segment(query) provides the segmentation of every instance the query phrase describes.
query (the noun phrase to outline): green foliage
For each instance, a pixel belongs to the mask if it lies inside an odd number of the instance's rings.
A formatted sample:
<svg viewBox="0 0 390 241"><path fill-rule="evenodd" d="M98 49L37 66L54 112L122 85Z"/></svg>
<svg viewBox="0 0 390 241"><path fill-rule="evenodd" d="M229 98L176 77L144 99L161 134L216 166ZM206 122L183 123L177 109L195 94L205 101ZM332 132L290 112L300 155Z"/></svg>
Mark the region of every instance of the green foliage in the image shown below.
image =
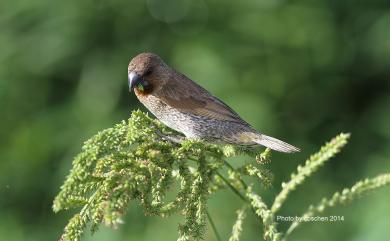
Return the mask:
<svg viewBox="0 0 390 241"><path fill-rule="evenodd" d="M337 192L333 194L331 198L324 198L316 205L311 205L305 213L300 217L305 218L312 217L317 214L324 212L327 208L332 207L339 204L345 204L359 197L367 192L380 187L390 184L390 174L382 174L370 179L368 178L358 182L350 188L346 188L341 192ZM286 232L286 236L288 235L300 225L300 222L294 221Z"/></svg>
<svg viewBox="0 0 390 241"><path fill-rule="evenodd" d="M350 136L349 134L344 134L342 133L324 146L323 146L319 152L311 156L305 163L303 167L299 165L297 168L297 173L291 173L291 180L287 183L282 183L282 190L276 197L271 209L272 209L272 212L277 212L281 206L282 206L290 192L296 189L297 186L301 184L304 180L320 168L323 164L340 151L343 146L346 145L347 141Z"/></svg>
<svg viewBox="0 0 390 241"><path fill-rule="evenodd" d="M186 140L179 146L161 139L157 132L165 134L175 134L159 122L150 118L141 112L136 110L132 115L128 122L123 122L112 128L102 131L85 143L81 152L73 162L73 167L54 202L53 208L55 212L66 209L82 207L81 211L70 220L62 237L63 240L80 240L83 231L87 223L92 223L92 231L95 231L100 223L114 227L121 223L121 218L124 214L130 201L138 201L142 206L146 215L155 215L163 217L179 212L185 216L185 222L179 226L180 240L200 239L204 234L206 223L206 213L208 196L219 189L226 187L217 173L226 163L223 159L227 155L231 156L238 155L240 151L231 146L224 147L193 140ZM166 200L166 195L175 184L179 182L179 189L173 200ZM237 181L244 172L234 172L229 178ZM260 169L256 169L259 174ZM264 177L258 175L260 179Z"/></svg>
<svg viewBox="0 0 390 241"><path fill-rule="evenodd" d="M60 240L67 241L79 241L87 225L91 224L91 230L95 232L101 223L111 227L116 227L123 222L122 218L126 211L128 205L132 200L140 203L146 215L165 217L177 213L184 215L184 222L179 225L179 241L198 240L204 236L207 219L209 220L218 239L220 239L213 222L207 211L207 201L210 195L221 189L229 188L243 200L246 206L238 212L237 220L233 227L230 241L238 241L242 232L242 223L245 217L245 210L249 207L257 216L262 223L264 230L264 240L276 241L283 239L294 230L298 223L294 223L285 234L277 229L275 214L281 208L290 192L338 152L347 142L350 134L341 134L322 147L320 151L309 158L303 167L299 166L296 174L291 174L291 180L286 184L282 184L282 189L270 208L252 188L253 183L248 184L243 180L243 176L253 176L265 186L270 186L272 177L269 171L257 163L269 162L270 152L267 148L263 153L256 155L256 150L247 150L229 145L215 145L196 140L186 140L179 145L162 140L161 134L168 135L176 134L158 121L150 118L140 111L135 111L129 120L99 133L85 143L81 153L73 160L73 167L54 202L53 206L54 212L74 208L81 208L80 212L71 218ZM359 182L350 189L345 189L341 194L337 193L330 198L322 200L320 204L310 207L304 216L310 216L323 211L327 207L353 200L367 191L390 184L390 173ZM242 155L247 154L253 157L256 161L234 168L226 161L227 157ZM172 198L167 198L168 194L174 194Z"/></svg>
<svg viewBox="0 0 390 241"><path fill-rule="evenodd" d="M247 195L256 214L262 219L264 228L264 235L263 235L265 240L272 240L277 241L281 239L282 235L281 233L277 231L277 227L276 229L277 224L274 220L274 215L264 202L262 200L260 196L255 193L248 191Z"/></svg>
<svg viewBox="0 0 390 241"><path fill-rule="evenodd" d="M242 231L243 227L243 222L246 216L246 211L247 207L245 206L237 211L237 219L234 225L233 226L232 230L232 234L230 238L229 237L229 241L239 241Z"/></svg>

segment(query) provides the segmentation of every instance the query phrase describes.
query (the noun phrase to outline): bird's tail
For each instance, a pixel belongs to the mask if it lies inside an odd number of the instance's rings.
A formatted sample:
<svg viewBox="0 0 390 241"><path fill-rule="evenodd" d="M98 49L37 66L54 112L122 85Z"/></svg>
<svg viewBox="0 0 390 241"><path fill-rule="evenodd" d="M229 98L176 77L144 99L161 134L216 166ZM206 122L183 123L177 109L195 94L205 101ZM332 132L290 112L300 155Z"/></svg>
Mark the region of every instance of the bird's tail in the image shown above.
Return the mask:
<svg viewBox="0 0 390 241"><path fill-rule="evenodd" d="M261 134L259 137L254 140L257 143L264 146L276 151L288 153L298 152L301 150L300 149L296 147L277 139L272 137Z"/></svg>

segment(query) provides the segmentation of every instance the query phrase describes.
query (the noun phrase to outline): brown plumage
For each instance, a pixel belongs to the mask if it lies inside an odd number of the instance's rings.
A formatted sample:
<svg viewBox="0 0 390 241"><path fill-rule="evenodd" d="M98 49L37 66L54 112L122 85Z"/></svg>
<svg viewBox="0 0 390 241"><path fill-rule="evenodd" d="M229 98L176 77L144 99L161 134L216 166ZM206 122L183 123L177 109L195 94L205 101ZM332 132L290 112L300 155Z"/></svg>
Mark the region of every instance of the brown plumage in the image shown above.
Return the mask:
<svg viewBox="0 0 390 241"><path fill-rule="evenodd" d="M171 128L182 133L188 138L198 138L215 142L223 142L241 145L254 145L259 144L281 152L295 152L300 150L291 145L272 137L267 136L257 131L241 118L237 113L224 103L184 75L176 71L170 67L157 55L150 53L141 53L132 59L128 67L129 87L130 92L133 89L138 98L158 119Z"/></svg>

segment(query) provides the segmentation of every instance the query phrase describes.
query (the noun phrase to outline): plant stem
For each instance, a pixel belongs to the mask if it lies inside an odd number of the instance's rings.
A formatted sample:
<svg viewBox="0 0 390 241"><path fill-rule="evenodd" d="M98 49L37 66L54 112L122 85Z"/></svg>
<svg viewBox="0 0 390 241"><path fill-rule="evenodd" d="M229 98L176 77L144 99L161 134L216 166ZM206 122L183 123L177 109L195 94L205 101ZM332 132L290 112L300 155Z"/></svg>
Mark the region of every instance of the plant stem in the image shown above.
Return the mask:
<svg viewBox="0 0 390 241"><path fill-rule="evenodd" d="M206 213L208 220L209 221L214 233L216 237L217 241L222 241L222 240L219 234L213 221L208 211L206 209Z"/></svg>
<svg viewBox="0 0 390 241"><path fill-rule="evenodd" d="M236 172L237 172L235 168L234 167L229 164L231 163L228 163L225 159L224 162L225 166L227 166L231 171ZM239 180L242 185L244 188L245 189L247 189L248 185L243 181L241 177L239 177Z"/></svg>
<svg viewBox="0 0 390 241"><path fill-rule="evenodd" d="M256 220L257 220L261 223L262 223L262 219L258 217L257 213L256 215L256 210L254 208L251 204L251 202L236 189L227 179L220 174L221 173L216 172L217 175L229 186L232 191L244 201L247 205L251 207L251 209L257 218Z"/></svg>
<svg viewBox="0 0 390 241"><path fill-rule="evenodd" d="M249 203L249 200L238 191L224 176L217 172L216 173L229 187L233 192L241 198L244 202Z"/></svg>

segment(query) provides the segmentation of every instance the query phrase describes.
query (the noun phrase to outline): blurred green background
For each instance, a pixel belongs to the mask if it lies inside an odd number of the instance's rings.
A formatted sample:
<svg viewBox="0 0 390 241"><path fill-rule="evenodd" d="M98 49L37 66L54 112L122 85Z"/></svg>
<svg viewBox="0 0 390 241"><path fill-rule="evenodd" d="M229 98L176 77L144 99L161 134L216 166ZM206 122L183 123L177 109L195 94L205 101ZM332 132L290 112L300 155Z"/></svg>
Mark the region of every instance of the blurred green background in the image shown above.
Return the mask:
<svg viewBox="0 0 390 241"><path fill-rule="evenodd" d="M139 108L144 109L127 87L127 64L132 57L141 52L147 51L159 54L167 63L199 83L226 102L256 128L300 147L303 152L292 155L274 153L270 167L275 175L274 187L269 190L257 189L269 203L280 188L280 181L288 179L290 173L323 143L342 131L352 133L352 140L345 150L290 196L287 205L280 214L299 216L308 205L364 177L390 171L390 2L383 0L316 0L243 0L239 1L201 0L91 1L1 0L0 8L0 240L14 241L57 240L73 211L54 214L51 209L52 201L70 168L72 159L80 150L82 143L92 135L129 117L130 111ZM331 209L325 215L343 215L346 221L334 223L306 223L292 235L291 240L388 240L388 218L390 214L390 189L386 188L349 205ZM178 216L165 219L144 216L136 204L132 204L124 224L117 230L102 228L94 236L86 235L84 240L138 240L176 240ZM229 192L220 192L209 200L210 212L224 240L229 236L236 215L234 211L242 205L241 200ZM262 240L262 230L250 213L244 225L243 240ZM204 238L209 241L216 239L210 229ZM279 228L286 228L289 223L283 223Z"/></svg>

